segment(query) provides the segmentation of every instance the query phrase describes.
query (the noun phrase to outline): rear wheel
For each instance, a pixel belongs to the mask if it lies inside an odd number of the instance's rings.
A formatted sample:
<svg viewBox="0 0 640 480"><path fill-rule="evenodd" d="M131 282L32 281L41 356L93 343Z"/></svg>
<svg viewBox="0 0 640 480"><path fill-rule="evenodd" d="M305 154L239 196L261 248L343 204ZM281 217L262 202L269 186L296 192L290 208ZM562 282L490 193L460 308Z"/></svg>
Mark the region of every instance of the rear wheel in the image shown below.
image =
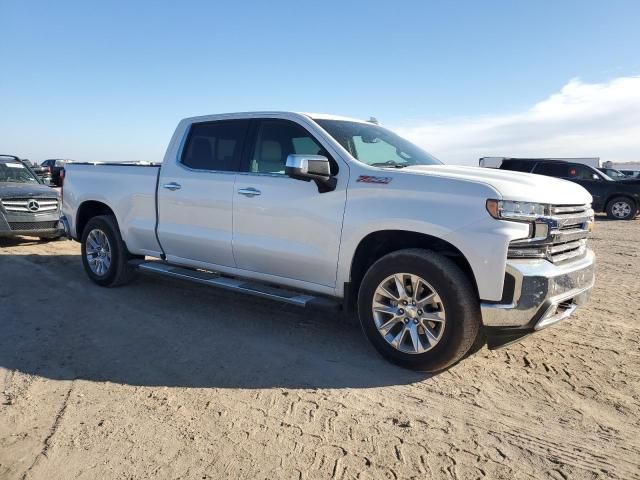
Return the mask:
<svg viewBox="0 0 640 480"><path fill-rule="evenodd" d="M634 201L626 197L621 196L614 198L607 204L606 211L608 218L619 220L630 220L636 217L637 211L637 207Z"/></svg>
<svg viewBox="0 0 640 480"><path fill-rule="evenodd" d="M116 220L112 215L104 215L90 218L84 230L81 241L82 259L85 270L90 279L99 285L110 287L122 285L131 281L135 275L135 269L127 263L133 257L128 251L120 235Z"/></svg>
<svg viewBox="0 0 640 480"><path fill-rule="evenodd" d="M387 359L402 366L417 370L434 372L445 369L461 359L469 350L478 336L480 327L479 301L468 279L456 264L435 252L418 249L407 249L388 254L372 265L363 279L358 297L358 313L363 330L376 349Z"/></svg>

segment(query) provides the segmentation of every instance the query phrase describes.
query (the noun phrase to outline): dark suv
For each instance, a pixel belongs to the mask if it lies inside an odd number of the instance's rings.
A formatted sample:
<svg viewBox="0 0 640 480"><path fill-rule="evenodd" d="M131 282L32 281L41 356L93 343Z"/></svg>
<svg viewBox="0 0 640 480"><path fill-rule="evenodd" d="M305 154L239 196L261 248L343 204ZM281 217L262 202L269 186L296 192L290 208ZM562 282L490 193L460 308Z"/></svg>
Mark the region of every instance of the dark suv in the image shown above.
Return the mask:
<svg viewBox="0 0 640 480"><path fill-rule="evenodd" d="M609 218L621 220L630 220L635 217L640 206L640 179L625 179L613 180L602 172L588 165L564 161L537 159L508 158L503 160L500 169L539 174L569 180L579 184L589 191L593 198L593 209L597 212L605 212Z"/></svg>

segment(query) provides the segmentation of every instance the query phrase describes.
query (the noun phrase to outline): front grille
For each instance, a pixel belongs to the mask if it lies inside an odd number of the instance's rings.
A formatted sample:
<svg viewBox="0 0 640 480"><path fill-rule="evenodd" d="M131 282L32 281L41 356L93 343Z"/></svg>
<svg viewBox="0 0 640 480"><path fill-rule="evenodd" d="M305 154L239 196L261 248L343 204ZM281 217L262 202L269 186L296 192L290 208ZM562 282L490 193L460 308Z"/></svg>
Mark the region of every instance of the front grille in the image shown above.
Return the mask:
<svg viewBox="0 0 640 480"><path fill-rule="evenodd" d="M595 215L590 204L584 205L553 205L549 207L547 214L536 219L532 226L530 238L512 241L509 248L509 258L544 258L553 263L561 263L573 259L579 258L585 255L587 248L587 238Z"/></svg>
<svg viewBox="0 0 640 480"><path fill-rule="evenodd" d="M9 199L4 199L0 200L3 208L8 212L33 213L37 213L52 212L58 210L58 202L57 198L11 198Z"/></svg>
<svg viewBox="0 0 640 480"><path fill-rule="evenodd" d="M32 231L51 230L55 229L58 222L56 221L48 221L46 222L8 222L9 226L12 231Z"/></svg>

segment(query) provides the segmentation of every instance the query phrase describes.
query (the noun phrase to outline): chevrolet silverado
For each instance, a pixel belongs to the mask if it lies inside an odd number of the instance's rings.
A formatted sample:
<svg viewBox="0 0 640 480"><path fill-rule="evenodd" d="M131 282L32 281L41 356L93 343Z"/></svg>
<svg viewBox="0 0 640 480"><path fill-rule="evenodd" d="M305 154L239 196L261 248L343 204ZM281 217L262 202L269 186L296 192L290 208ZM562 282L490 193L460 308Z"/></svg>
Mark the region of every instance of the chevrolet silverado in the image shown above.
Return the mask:
<svg viewBox="0 0 640 480"><path fill-rule="evenodd" d="M446 369L483 343L495 349L565 319L586 300L594 282L594 255L585 242L594 220L590 193L575 183L523 173L445 165L417 146L377 124L344 117L284 112L255 112L187 118L179 123L160 164L67 164L63 192L63 222L68 235L81 243L83 265L91 281L108 287L126 284L139 271L178 278L306 307L343 308L358 315L364 333L379 352L389 360L406 367L426 371Z"/></svg>

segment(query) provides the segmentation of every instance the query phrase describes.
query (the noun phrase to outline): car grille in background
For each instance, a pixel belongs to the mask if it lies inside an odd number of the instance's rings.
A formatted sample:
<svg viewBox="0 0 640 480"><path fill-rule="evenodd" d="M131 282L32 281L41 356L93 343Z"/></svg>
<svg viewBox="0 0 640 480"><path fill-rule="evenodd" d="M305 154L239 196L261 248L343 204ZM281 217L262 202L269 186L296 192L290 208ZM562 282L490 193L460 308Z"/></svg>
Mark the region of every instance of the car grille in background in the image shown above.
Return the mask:
<svg viewBox="0 0 640 480"><path fill-rule="evenodd" d="M537 219L533 226L532 238L510 242L508 257L513 258L544 258L553 263L559 263L584 256L586 252L587 238L595 215L590 204L585 205L551 206L547 215L542 216Z"/></svg>
<svg viewBox="0 0 640 480"><path fill-rule="evenodd" d="M2 199L1 202L3 208L8 212L34 213L47 212L52 212L58 210L58 200L55 198L12 198L10 199ZM29 203L33 201L37 202L38 206L38 210L33 210L29 209Z"/></svg>
<svg viewBox="0 0 640 480"><path fill-rule="evenodd" d="M58 222L56 221L48 221L46 222L8 222L9 226L12 231L32 231L51 230L55 229Z"/></svg>

